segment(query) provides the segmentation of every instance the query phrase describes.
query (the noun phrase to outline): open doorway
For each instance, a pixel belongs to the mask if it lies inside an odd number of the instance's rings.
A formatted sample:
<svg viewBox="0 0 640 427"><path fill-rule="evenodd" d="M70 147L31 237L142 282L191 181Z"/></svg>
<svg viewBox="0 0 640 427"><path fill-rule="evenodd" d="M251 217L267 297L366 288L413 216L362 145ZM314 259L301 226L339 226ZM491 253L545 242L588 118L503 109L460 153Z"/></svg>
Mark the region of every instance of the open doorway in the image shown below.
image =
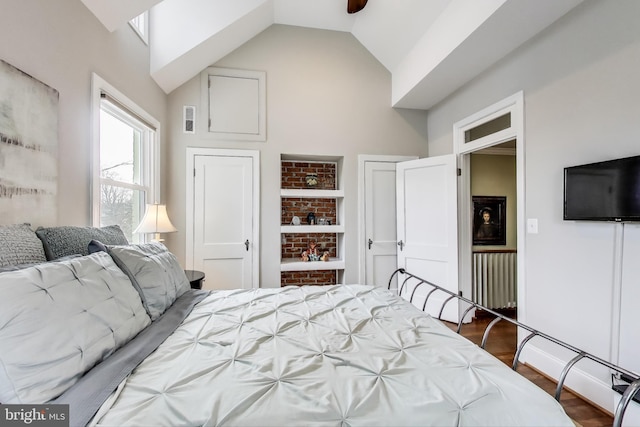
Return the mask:
<svg viewBox="0 0 640 427"><path fill-rule="evenodd" d="M525 229L524 224L524 133L523 125L524 111L523 93L519 92L454 124L453 128L455 153L458 157L461 178L459 182L459 286L463 294L471 298L479 292L474 291L474 249L497 250L515 249L515 254L509 255L513 263L515 257L515 297L508 297L507 305L518 307L517 318L523 322L526 316L523 302L525 297L524 252ZM509 189L509 194L503 194L506 183L490 183L481 184L475 183L472 192L472 173L482 169L489 170L495 169L486 156L506 156L497 163L507 163L512 170L509 187L515 186L515 192ZM483 207L491 207L494 221L499 220L495 227L502 226L501 239L477 239L478 226L483 222ZM485 196L481 201L474 208L474 196ZM465 322L470 322L475 313L470 313ZM500 178L492 177L488 176L488 180ZM472 162L477 165L472 169ZM502 214L501 218L495 217Z"/></svg>
<svg viewBox="0 0 640 427"><path fill-rule="evenodd" d="M470 153L470 187L472 214L472 239L471 275L472 285L471 299L482 305L517 319L517 205L516 152L515 139ZM477 318L483 313L476 313Z"/></svg>

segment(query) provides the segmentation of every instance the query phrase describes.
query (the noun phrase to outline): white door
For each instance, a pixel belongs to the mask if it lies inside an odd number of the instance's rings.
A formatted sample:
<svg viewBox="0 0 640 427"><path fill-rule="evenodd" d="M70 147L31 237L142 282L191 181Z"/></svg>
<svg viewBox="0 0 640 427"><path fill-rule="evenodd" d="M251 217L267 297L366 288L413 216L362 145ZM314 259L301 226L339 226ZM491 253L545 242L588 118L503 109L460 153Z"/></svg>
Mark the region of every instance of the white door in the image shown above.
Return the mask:
<svg viewBox="0 0 640 427"><path fill-rule="evenodd" d="M192 263L193 269L205 272L204 289L228 289L257 287L257 256L258 252L256 210L257 200L254 170L256 159L250 156L202 155L194 154L193 159L193 208Z"/></svg>
<svg viewBox="0 0 640 427"><path fill-rule="evenodd" d="M366 161L365 168L364 190L365 194L365 236L366 241L365 264L365 283L387 289L390 275L397 269L396 220L396 163L388 162ZM392 288L396 288L397 278L395 275Z"/></svg>
<svg viewBox="0 0 640 427"><path fill-rule="evenodd" d="M455 155L442 156L397 163L397 210L398 266L419 277L456 293L458 292L457 206L457 172ZM450 296L441 292L436 292L429 298L426 310L431 315L438 316L442 303ZM441 319L458 322L458 301L452 301L446 305ZM430 289L423 284L415 294L414 304L421 308L425 297Z"/></svg>

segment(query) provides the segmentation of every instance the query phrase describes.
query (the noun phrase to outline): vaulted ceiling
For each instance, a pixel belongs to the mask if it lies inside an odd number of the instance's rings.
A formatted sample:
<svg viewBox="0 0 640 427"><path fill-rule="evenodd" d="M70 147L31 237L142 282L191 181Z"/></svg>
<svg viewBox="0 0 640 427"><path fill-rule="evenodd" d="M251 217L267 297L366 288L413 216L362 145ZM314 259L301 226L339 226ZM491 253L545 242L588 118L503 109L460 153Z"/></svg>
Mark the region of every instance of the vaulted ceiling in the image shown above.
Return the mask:
<svg viewBox="0 0 640 427"><path fill-rule="evenodd" d="M392 74L392 98L389 103L394 107L428 109L552 23L583 0L370 0L362 11L351 15L346 12L347 0L81 0L110 32L127 25L128 21L146 10L150 10L150 75L165 92L169 93L273 24L280 24L349 32Z"/></svg>

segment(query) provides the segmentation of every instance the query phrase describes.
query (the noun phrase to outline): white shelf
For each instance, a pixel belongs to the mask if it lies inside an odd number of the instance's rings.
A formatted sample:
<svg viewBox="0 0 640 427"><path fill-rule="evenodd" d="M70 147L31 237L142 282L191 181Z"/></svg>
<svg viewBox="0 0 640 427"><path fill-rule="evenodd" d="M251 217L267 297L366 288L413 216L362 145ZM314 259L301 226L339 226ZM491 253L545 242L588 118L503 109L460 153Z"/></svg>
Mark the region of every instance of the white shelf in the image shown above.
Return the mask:
<svg viewBox="0 0 640 427"><path fill-rule="evenodd" d="M287 235L293 235L296 242L307 240L320 240L322 234L331 235L329 253L336 255L326 261L302 261L301 257L290 253L293 248L281 246L281 250L286 258L281 258L280 269L284 277L283 282L286 283L292 279L290 272L304 272L325 271L330 277L335 273L337 283L341 283L344 279L345 265L345 239L346 235L345 220L345 193L342 181L342 166L344 158L332 156L294 155L281 154L281 166L285 187L291 184L290 179L295 175L296 184L302 188L280 188L281 212L281 220L289 219L293 215L297 215L301 220L300 225L281 224L280 233L283 238ZM317 172L321 180L326 179L330 181L322 181L332 189L313 188L304 187L299 178L313 172ZM323 217L329 217L332 225L310 225L305 221L308 210L321 212L314 212L317 220ZM309 165L309 170L299 169L307 165L295 165L292 171L287 163L286 170L283 162L292 162L307 163L325 163L329 165ZM318 252L325 252L319 247ZM321 279L314 279L310 282L314 282ZM330 215L326 209L330 207Z"/></svg>
<svg viewBox="0 0 640 427"><path fill-rule="evenodd" d="M303 189L281 189L281 197L306 198L344 198L344 190L325 190Z"/></svg>
<svg viewBox="0 0 640 427"><path fill-rule="evenodd" d="M285 259L281 260L281 271L303 271L326 270L343 270L345 266L345 261L337 258L330 258L329 261L302 261L298 258L293 258L289 259Z"/></svg>
<svg viewBox="0 0 640 427"><path fill-rule="evenodd" d="M283 225L281 228L281 233L344 233L345 229L343 225Z"/></svg>

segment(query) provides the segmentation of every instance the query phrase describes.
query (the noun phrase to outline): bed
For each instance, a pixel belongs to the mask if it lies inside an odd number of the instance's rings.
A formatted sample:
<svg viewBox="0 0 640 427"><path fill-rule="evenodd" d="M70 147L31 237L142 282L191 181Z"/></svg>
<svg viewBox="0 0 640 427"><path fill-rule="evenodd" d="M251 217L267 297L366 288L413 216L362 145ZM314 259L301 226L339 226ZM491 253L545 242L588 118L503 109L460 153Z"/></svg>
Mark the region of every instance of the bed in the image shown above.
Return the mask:
<svg viewBox="0 0 640 427"><path fill-rule="evenodd" d="M174 332L123 381L100 409L91 424L96 426L189 425L275 426L292 425L401 425L468 426L487 425L574 426L559 404L551 397L484 351L388 291L360 285L299 287L213 292L201 300ZM81 397L94 392L81 384ZM99 392L105 385L89 381Z"/></svg>
<svg viewBox="0 0 640 427"><path fill-rule="evenodd" d="M97 245L96 253L0 273L0 402L14 404L68 405L71 426L299 426L432 426L574 426L557 400L483 350L392 291L363 285L212 291L191 290L175 257L160 244L140 245Z"/></svg>

